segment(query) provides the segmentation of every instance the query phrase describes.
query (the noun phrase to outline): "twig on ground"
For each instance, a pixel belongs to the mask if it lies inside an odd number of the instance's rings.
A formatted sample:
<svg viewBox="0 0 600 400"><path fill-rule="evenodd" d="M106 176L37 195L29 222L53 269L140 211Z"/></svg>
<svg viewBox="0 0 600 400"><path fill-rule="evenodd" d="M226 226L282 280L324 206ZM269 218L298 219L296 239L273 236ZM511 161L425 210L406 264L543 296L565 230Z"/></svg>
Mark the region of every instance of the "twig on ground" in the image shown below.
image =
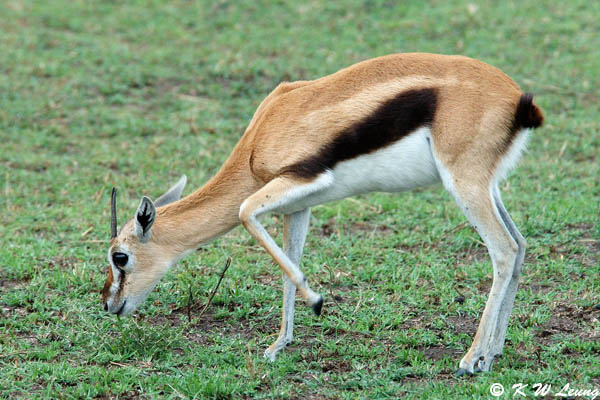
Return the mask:
<svg viewBox="0 0 600 400"><path fill-rule="evenodd" d="M193 302L192 287L190 284L189 289L188 296L187 313L188 323L191 323L191 307Z"/></svg>
<svg viewBox="0 0 600 400"><path fill-rule="evenodd" d="M208 308L210 305L220 285L223 278L231 263L231 258L228 258L226 262L225 266L221 274L217 283L210 296L208 301L201 311L198 316L198 318L200 318Z"/></svg>
<svg viewBox="0 0 600 400"><path fill-rule="evenodd" d="M362 300L362 289L359 288L359 299L355 309L354 310L352 314L354 316L355 316L360 307Z"/></svg>
<svg viewBox="0 0 600 400"><path fill-rule="evenodd" d="M121 363L113 361L108 362L112 365L113 365L121 367L128 367L128 365L126 364Z"/></svg>
<svg viewBox="0 0 600 400"><path fill-rule="evenodd" d="M460 230L470 225L469 224L466 220L465 222L460 223L454 227L451 231L445 233L441 236L444 238L455 233Z"/></svg>

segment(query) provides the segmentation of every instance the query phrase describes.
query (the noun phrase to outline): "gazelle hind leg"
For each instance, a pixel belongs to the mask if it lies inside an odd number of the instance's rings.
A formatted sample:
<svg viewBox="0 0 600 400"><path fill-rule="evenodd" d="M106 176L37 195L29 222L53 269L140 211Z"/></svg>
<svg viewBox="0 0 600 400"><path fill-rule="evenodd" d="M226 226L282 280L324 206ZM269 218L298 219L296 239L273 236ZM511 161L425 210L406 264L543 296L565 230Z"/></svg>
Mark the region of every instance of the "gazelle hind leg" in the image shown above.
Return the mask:
<svg viewBox="0 0 600 400"><path fill-rule="evenodd" d="M310 218L310 207L295 213L284 215L283 230L283 249L291 261L299 267ZM278 352L292 342L293 336L294 307L296 288L284 272L283 275L283 297L282 318L279 336L273 344L266 349L265 356L272 361L274 361Z"/></svg>
<svg viewBox="0 0 600 400"><path fill-rule="evenodd" d="M496 357L502 354L509 319L512 311L524 260L525 254L526 242L503 205L498 187L496 185L492 191L494 202L502 220L513 238L517 243L518 247L518 251L511 279L504 299L501 307L495 331L489 351L485 358L491 361Z"/></svg>
<svg viewBox="0 0 600 400"><path fill-rule="evenodd" d="M453 196L461 209L475 228L484 241L491 257L493 268L493 283L477 331L470 348L460 362L460 366L457 375L470 374L477 370L488 371L491 365L491 360L486 359L489 355L502 305L510 284L518 252L518 246L502 220L496 208L490 189L491 182L470 175L471 171L466 171L462 174L450 172L448 169L441 167L440 172L444 185Z"/></svg>

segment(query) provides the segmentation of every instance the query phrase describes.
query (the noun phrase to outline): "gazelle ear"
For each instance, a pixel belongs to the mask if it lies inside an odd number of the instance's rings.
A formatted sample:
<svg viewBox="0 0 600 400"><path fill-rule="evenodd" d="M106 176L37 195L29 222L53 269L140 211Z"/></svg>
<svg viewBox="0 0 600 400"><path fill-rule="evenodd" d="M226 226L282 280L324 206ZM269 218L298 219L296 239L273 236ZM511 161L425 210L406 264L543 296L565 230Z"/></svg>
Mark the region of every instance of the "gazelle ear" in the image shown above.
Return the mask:
<svg viewBox="0 0 600 400"><path fill-rule="evenodd" d="M168 191L156 199L154 203L155 207L161 207L176 201L180 199L183 191L185 187L187 180L186 175L183 175L175 185L171 187Z"/></svg>
<svg viewBox="0 0 600 400"><path fill-rule="evenodd" d="M149 197L143 196L140 204L137 211L134 219L135 227L135 231L141 241L146 241L150 236L150 231L155 219L156 215L156 211L155 207Z"/></svg>

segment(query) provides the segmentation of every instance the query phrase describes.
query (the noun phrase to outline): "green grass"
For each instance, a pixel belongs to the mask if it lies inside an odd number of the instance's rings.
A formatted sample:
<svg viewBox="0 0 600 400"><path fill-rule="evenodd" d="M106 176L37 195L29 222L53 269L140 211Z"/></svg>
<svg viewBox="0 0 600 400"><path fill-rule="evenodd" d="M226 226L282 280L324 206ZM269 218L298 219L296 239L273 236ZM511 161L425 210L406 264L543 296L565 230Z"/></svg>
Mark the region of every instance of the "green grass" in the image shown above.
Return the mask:
<svg viewBox="0 0 600 400"><path fill-rule="evenodd" d="M600 388L600 312L592 307L600 303L599 140L600 3L587 1L547 1L490 2L477 6L461 0L428 2L354 1L239 2L61 1L46 2L7 0L0 7L0 397L43 398L438 398L488 398L490 385L498 381L507 389L503 398L512 398L512 384L524 382L531 398L535 382L552 384L553 393L567 383L576 388ZM193 189L213 175L239 138L259 102L282 80L314 79L365 58L405 51L457 53L479 58L502 69L535 97L546 114L546 125L531 136L530 149L519 169L502 186L506 206L528 242L527 258L503 356L489 373L459 379L452 377L459 359L469 347L491 283L491 266L481 241L440 186L398 195L374 194L314 208L303 264L311 285L327 297L322 318L317 318L298 300L295 342L273 365L262 358L263 349L274 340L280 317L280 271L240 227L182 262L164 278L134 317L120 320L102 311L99 295L107 268L105 259L109 233L109 188L120 187L119 212L122 220L133 213L142 193L156 197L185 172ZM210 308L201 318L197 317L228 256L234 260ZM271 232L281 235L281 217L264 218ZM190 290L194 301L189 323L186 315Z"/></svg>

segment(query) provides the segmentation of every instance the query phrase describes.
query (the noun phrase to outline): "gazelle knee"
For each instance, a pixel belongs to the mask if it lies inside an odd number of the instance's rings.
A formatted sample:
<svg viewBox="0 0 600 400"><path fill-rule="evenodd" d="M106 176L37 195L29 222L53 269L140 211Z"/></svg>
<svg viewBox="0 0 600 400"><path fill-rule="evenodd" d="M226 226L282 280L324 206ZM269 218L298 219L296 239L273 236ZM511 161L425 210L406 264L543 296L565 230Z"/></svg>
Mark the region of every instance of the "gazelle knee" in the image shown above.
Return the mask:
<svg viewBox="0 0 600 400"><path fill-rule="evenodd" d="M245 200L240 207L238 216L241 222L245 225L249 223L254 217L254 210L250 208Z"/></svg>

